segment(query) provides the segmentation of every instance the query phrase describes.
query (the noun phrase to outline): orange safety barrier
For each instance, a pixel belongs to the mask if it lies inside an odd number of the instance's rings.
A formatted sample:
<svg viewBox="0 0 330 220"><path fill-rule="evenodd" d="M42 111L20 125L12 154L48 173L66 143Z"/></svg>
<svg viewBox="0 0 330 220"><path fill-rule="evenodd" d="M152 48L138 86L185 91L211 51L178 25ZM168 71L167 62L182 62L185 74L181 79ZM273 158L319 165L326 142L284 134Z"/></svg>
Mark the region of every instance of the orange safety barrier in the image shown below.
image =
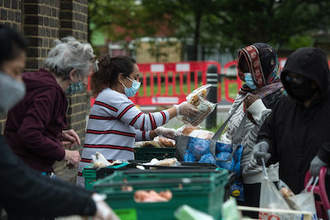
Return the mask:
<svg viewBox="0 0 330 220"><path fill-rule="evenodd" d="M230 97L229 88L231 84L236 84L238 90L242 85L242 81L237 76L237 60L233 60L225 64L224 69L224 73L221 73L221 67L220 63L213 61L198 61L169 63L140 63L138 64L141 74L140 78L142 82L139 92L133 97L131 99L136 105L171 105L180 103L186 100L186 96L193 90L207 83L207 69L209 65L217 65L218 76L224 76L225 98L228 102L232 103L235 97ZM221 81L218 81L218 102L220 102L222 98L222 85ZM284 66L287 58L279 58L281 70ZM228 77L230 71L236 73L231 75L233 77ZM91 97L91 107L93 104L95 99ZM330 59L329 61L329 67L330 65Z"/></svg>
<svg viewBox="0 0 330 220"><path fill-rule="evenodd" d="M185 100L187 95L193 90L206 83L206 76L208 65L216 65L219 74L222 66L218 63L213 61L193 61L191 62L165 63L142 63L138 64L142 77L142 84L139 93L130 99L137 105L170 105L177 104Z"/></svg>
<svg viewBox="0 0 330 220"><path fill-rule="evenodd" d="M237 84L237 88L239 89L240 87L241 89L242 83L238 76L235 80L225 77L224 84L225 82L225 96L226 100L230 102L234 102L234 98L231 98L229 95L229 85L232 84ZM234 65L235 67L236 77L237 75L237 70L236 72L237 66L237 60L233 60L225 64L224 68L225 76L227 75L228 71L228 69L233 67ZM220 93L219 95L221 95Z"/></svg>

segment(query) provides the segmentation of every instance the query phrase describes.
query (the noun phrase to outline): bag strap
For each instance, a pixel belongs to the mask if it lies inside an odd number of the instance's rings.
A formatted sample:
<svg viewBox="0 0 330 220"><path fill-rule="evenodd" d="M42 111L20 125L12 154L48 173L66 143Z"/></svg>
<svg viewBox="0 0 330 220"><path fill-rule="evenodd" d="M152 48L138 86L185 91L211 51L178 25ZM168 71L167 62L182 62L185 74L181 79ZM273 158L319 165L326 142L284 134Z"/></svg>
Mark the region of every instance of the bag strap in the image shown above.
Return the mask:
<svg viewBox="0 0 330 220"><path fill-rule="evenodd" d="M314 181L314 177L312 176L308 183L303 191L306 192L307 192L307 190L312 184L313 182L313 185L311 191L312 192L313 192L315 187L318 182L319 178L319 176L316 177Z"/></svg>
<svg viewBox="0 0 330 220"><path fill-rule="evenodd" d="M244 132L245 125L248 114L246 113L245 113L243 118L237 130L237 131L234 136L232 142L233 146L235 144L239 144L243 136Z"/></svg>
<svg viewBox="0 0 330 220"><path fill-rule="evenodd" d="M229 121L232 116L233 116L237 109L238 109L245 99L248 94L249 96L249 92L238 104L233 110L233 111L228 117L226 120L221 126L211 139L214 140L218 140L220 137L222 133Z"/></svg>
<svg viewBox="0 0 330 220"><path fill-rule="evenodd" d="M247 117L247 113L246 113L243 118L237 131L233 138L232 145L233 149L232 150L231 156L227 159L226 160L222 160L218 159L215 155L215 148L216 144L214 144L214 145L214 150L212 146L213 146L213 145L210 145L210 148L212 154L217 161L224 162L230 161L231 159L235 153L240 144L238 143L240 142L242 137L243 137L243 133L245 125L245 124ZM214 142L215 142L215 140L211 140Z"/></svg>

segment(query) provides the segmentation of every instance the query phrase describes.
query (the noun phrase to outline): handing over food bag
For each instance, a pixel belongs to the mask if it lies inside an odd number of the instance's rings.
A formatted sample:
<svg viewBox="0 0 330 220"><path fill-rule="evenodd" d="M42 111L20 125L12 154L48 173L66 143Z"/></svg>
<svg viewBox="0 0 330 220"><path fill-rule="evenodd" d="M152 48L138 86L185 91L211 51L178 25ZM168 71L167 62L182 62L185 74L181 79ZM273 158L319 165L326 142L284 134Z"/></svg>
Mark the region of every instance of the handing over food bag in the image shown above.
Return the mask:
<svg viewBox="0 0 330 220"><path fill-rule="evenodd" d="M216 104L212 103L206 99L206 95L207 95L210 89L211 85L208 84L200 87L196 89L192 92L186 97L187 102L191 104L197 108L202 114L201 114L194 116L184 116L180 119L185 123L189 123L194 126L198 125L213 111L216 106Z"/></svg>

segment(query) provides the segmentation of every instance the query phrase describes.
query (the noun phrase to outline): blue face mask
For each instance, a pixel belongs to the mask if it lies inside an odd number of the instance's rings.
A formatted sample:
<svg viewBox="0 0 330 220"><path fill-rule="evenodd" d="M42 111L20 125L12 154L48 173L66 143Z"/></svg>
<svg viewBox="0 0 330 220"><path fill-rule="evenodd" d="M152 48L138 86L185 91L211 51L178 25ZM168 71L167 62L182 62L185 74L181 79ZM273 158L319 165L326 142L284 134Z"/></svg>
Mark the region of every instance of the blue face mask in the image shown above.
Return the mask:
<svg viewBox="0 0 330 220"><path fill-rule="evenodd" d="M127 97L133 97L137 92L138 91L141 84L141 83L135 80L129 79L131 78L125 77L128 79L132 82L132 87L128 88L122 83L123 87L124 85L124 90Z"/></svg>
<svg viewBox="0 0 330 220"><path fill-rule="evenodd" d="M245 80L246 84L249 88L253 90L257 89L257 88L253 81L251 73L244 73Z"/></svg>

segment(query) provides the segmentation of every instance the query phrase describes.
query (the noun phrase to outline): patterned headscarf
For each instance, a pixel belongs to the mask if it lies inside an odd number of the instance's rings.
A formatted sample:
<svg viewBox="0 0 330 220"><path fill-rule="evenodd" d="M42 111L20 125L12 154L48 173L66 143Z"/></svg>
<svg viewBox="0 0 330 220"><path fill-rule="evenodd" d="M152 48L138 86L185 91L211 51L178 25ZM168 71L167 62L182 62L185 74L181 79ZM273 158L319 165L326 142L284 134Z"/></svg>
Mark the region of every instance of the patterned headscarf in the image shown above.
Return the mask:
<svg viewBox="0 0 330 220"><path fill-rule="evenodd" d="M243 48L238 51L238 60L237 69L239 78L243 81L245 81L244 76L244 72L240 68L242 65L241 61L246 63L253 80L257 88L256 90L252 90L245 84L240 88L239 93L242 94L250 93L252 92L259 95L262 98L273 92L278 90L282 88L283 86L279 78L280 68L279 63L275 49L269 45L264 43L257 43Z"/></svg>

